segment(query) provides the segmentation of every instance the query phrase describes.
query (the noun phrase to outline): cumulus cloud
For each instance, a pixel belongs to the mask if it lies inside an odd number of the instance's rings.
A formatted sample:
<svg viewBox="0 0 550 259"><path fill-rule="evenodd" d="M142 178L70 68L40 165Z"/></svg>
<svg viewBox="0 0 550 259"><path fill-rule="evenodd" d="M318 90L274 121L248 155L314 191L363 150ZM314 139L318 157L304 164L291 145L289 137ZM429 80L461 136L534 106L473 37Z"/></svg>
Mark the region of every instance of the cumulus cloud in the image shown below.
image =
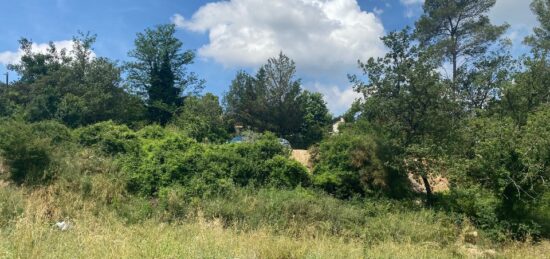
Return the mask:
<svg viewBox="0 0 550 259"><path fill-rule="evenodd" d="M335 85L326 85L318 83L315 83L311 85L306 85L306 88L313 91L319 92L323 94L328 107L331 112L335 115L340 115L347 111L351 106L354 101L362 98L362 95L358 93L353 90L352 86L342 89Z"/></svg>
<svg viewBox="0 0 550 259"><path fill-rule="evenodd" d="M491 10L489 15L492 21L496 23L502 23L506 22L513 25L518 25L532 28L534 26L537 24L537 20L535 16L530 9L530 5L531 1L505 0L498 0L495 5Z"/></svg>
<svg viewBox="0 0 550 259"><path fill-rule="evenodd" d="M511 25L510 29L506 36L514 42L514 47L521 49L521 43L526 36L532 33L533 27L537 26L538 22L535 15L533 13L530 8L531 1L505 0L498 0L492 10L490 11L489 16L494 23L498 24L507 23Z"/></svg>
<svg viewBox="0 0 550 259"><path fill-rule="evenodd" d="M176 14L171 17L171 22L177 27L181 28L185 27L185 22L186 22L184 17L183 16L179 14Z"/></svg>
<svg viewBox="0 0 550 259"><path fill-rule="evenodd" d="M400 0L400 3L405 6L404 15L407 18L412 18L422 13L422 5L424 2L424 0Z"/></svg>
<svg viewBox="0 0 550 259"><path fill-rule="evenodd" d="M15 51L8 51L0 52L0 64L4 65L15 64L20 62L21 58L24 54L22 50ZM73 41L69 40L64 40L62 41L57 41L53 42L58 50L65 49L69 54L73 49ZM32 45L33 52L38 53L46 53L49 47L49 43L44 43L40 44L34 43ZM92 57L95 57L95 53L91 53Z"/></svg>
<svg viewBox="0 0 550 259"><path fill-rule="evenodd" d="M209 43L197 50L200 56L211 59L228 67L256 67L266 62L269 57L275 56L281 51L296 61L299 70L309 75L344 74L356 66L356 60L382 55L385 49L379 38L384 35L384 27L375 14L361 10L356 0L280 0L274 1L252 0L231 0L211 3L204 5L188 20L177 14L172 17L173 24L185 29L209 34Z"/></svg>
<svg viewBox="0 0 550 259"><path fill-rule="evenodd" d="M400 0L401 3L405 5L419 5L424 3L424 0Z"/></svg>
<svg viewBox="0 0 550 259"><path fill-rule="evenodd" d="M536 25L537 21L530 8L531 0L497 0L495 6L491 10L489 14L492 21L496 23L502 23L506 22L515 26L532 27ZM400 0L401 3L406 6L418 6L423 4L425 0Z"/></svg>

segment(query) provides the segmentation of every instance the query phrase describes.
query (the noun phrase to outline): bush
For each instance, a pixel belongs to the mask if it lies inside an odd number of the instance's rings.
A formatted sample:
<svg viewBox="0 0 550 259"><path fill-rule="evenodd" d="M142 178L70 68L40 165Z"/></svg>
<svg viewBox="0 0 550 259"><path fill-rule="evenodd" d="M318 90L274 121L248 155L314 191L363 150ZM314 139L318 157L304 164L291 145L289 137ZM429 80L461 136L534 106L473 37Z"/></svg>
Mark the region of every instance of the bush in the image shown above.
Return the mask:
<svg viewBox="0 0 550 259"><path fill-rule="evenodd" d="M384 190L388 188L388 173L378 155L378 145L370 135L363 135L341 134L339 135L330 137L321 143L315 156L317 161L314 170L314 184L329 192L339 197L346 198Z"/></svg>
<svg viewBox="0 0 550 259"><path fill-rule="evenodd" d="M550 152L548 139L550 135L550 109L542 108L541 110L530 115L525 126L519 126L510 118L491 117L485 118L477 118L469 121L464 136L466 142L471 144L465 152L464 158L450 169L455 173L457 186L453 192L461 191L460 195L451 197L456 202L455 209L466 214L479 226L491 232L497 233L501 236L511 232L515 238L524 238L528 236L538 236L541 232L541 225L545 224L539 218L532 215L533 209L542 196L548 189L548 185L544 179L550 178L550 168L547 164L550 158ZM476 204L471 200L480 200ZM483 192L483 197L477 197Z"/></svg>
<svg viewBox="0 0 550 259"><path fill-rule="evenodd" d="M541 229L541 233L544 237L549 238L550 236L550 191L548 191L531 207L530 218L531 218L540 225Z"/></svg>
<svg viewBox="0 0 550 259"><path fill-rule="evenodd" d="M186 98L183 106L179 115L173 119L172 124L184 131L188 136L200 142L215 143L220 143L226 140L229 136L226 129L227 127L223 120L223 110L219 103L218 97L208 92L206 95L200 97L196 96L190 96Z"/></svg>
<svg viewBox="0 0 550 259"><path fill-rule="evenodd" d="M9 170L11 179L18 184L26 183L31 184L42 183L52 179L55 173L51 170L48 170L53 161L51 144L49 138L41 138L35 134L31 125L16 121L7 121L0 124L0 155L4 158Z"/></svg>
<svg viewBox="0 0 550 259"><path fill-rule="evenodd" d="M57 146L69 143L73 141L72 134L71 130L61 123L56 121L43 121L31 124L31 127L37 138L47 139L51 140L52 144Z"/></svg>
<svg viewBox="0 0 550 259"><path fill-rule="evenodd" d="M175 131L165 129L158 127L147 127L138 132L140 147L138 152L132 153L121 159L124 171L130 176L129 187L130 191L148 196L157 196L164 188L181 188L180 192L184 194L185 199L225 194L232 191L237 186L260 186L269 185L285 187L293 187L301 184L306 186L309 182L309 178L305 169L297 163L285 157L288 153L273 135L269 134L260 137L252 142L234 144L216 145L201 144Z"/></svg>
<svg viewBox="0 0 550 259"><path fill-rule="evenodd" d="M268 185L271 186L281 188L293 188L300 185L304 186L308 186L310 182L310 178L307 169L302 165L298 162L279 155L278 155L273 158L265 162L265 172L268 177Z"/></svg>
<svg viewBox="0 0 550 259"><path fill-rule="evenodd" d="M87 147L94 147L106 154L113 155L124 153L135 152L139 146L135 132L134 132L125 125L119 125L111 121L99 123L82 128L76 130L77 139L79 143Z"/></svg>
<svg viewBox="0 0 550 259"><path fill-rule="evenodd" d="M159 127L146 127L136 134L140 136L138 144L140 143L139 151L128 155L127 157L123 158L123 170L129 174L130 178L129 185L130 191L140 193L146 195L156 195L159 189L180 182L188 182L190 176L199 170L199 162L203 153L202 147L192 139L185 137ZM191 149L199 149L192 153Z"/></svg>

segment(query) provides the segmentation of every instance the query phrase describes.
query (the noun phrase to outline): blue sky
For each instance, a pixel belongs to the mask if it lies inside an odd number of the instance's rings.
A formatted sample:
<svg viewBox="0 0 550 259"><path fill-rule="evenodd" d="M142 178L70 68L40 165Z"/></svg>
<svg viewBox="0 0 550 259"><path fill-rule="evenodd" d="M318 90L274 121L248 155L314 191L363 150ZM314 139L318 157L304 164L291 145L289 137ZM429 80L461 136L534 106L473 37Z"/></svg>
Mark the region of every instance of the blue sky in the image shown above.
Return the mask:
<svg viewBox="0 0 550 259"><path fill-rule="evenodd" d="M346 77L347 73L358 73L356 66L357 59L365 59L369 57L383 55L384 49L378 38L388 32L414 24L420 13L423 0L230 0L222 1L188 0L99 0L92 1L71 0L0 0L2 11L0 21L0 74L5 72L5 64L14 62L18 56L18 39L25 37L33 40L39 49L49 41L58 42L60 46L71 46L68 42L78 31L89 31L99 36L94 49L96 55L122 61L127 60L127 54L132 48L136 33L158 24L175 23L178 27L177 37L184 42L185 48L197 50L197 61L189 68L207 81L206 91L221 95L226 91L237 70L244 69L253 72L270 57L282 50L297 62L299 77L303 79L304 88L324 93L332 113L339 114L346 110L357 95L353 93ZM508 22L513 26L507 35L515 42L513 53L520 54L526 51L519 42L537 23L528 8L529 0L497 0L497 5L489 16L497 23Z"/></svg>

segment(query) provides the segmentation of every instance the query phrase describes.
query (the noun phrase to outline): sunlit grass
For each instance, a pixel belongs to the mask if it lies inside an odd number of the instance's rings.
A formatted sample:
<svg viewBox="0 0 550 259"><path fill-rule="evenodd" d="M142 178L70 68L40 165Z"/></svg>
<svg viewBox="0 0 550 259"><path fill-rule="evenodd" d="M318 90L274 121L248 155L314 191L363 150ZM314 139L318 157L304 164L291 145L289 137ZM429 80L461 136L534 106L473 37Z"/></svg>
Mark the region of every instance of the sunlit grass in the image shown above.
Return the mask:
<svg viewBox="0 0 550 259"><path fill-rule="evenodd" d="M2 218L0 229L0 258L544 258L550 256L550 243L546 241L537 244L519 243L495 244L483 239L476 245L463 242L464 227L453 226L445 216L427 209L421 209L400 212L384 209L385 205L369 209L327 197L316 197L308 199L302 194L294 194L290 191L263 191L257 194L245 191L244 197L226 200L225 207L215 200L200 206L207 211L196 211L186 217L168 221L157 215L149 216L131 224L110 205L105 205L106 200L113 200L113 195L102 195L99 191L88 197L59 182L53 185L31 189L9 186L0 188L0 210ZM72 227L64 232L53 226L59 220L68 220ZM228 207L237 206L240 199L242 206L251 208L228 212ZM95 185L113 187L102 179L91 179ZM242 215L237 219L229 220L212 216L231 217L230 213ZM271 207L288 204L280 210ZM265 202L272 199L272 204L258 205ZM323 217L323 212L337 215ZM298 210L300 206L313 211ZM359 230L350 231L354 226Z"/></svg>

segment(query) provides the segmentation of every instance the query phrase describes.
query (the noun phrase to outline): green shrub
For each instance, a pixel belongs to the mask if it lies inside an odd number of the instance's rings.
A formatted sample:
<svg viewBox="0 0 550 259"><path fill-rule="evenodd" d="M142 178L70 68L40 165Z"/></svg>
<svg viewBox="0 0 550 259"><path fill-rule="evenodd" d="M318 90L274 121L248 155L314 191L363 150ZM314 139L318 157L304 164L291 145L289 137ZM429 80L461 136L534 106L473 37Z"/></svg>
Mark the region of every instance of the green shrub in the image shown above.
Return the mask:
<svg viewBox="0 0 550 259"><path fill-rule="evenodd" d="M288 156L290 153L290 151L280 144L277 137L271 133L267 133L249 137L251 139L244 143L233 144L234 150L239 155L253 161L264 161L278 155Z"/></svg>
<svg viewBox="0 0 550 259"><path fill-rule="evenodd" d="M138 192L147 195L152 195L157 193L160 188L169 186L179 182L187 182L191 176L200 170L199 166L202 159L203 151L203 147L190 138L179 136L173 133L161 131L158 134L152 135L149 128L144 136L153 137L156 139L142 139L139 152L134 153L123 159L123 168L130 176L129 189L133 192ZM163 138L158 137L163 134ZM139 132L140 135L144 132Z"/></svg>
<svg viewBox="0 0 550 259"><path fill-rule="evenodd" d="M42 122L33 123L31 126L33 131L38 138L46 139L44 138L50 139L53 145L59 146L73 141L72 134L71 130L61 123L56 121L40 121Z"/></svg>
<svg viewBox="0 0 550 259"><path fill-rule="evenodd" d="M485 189L478 185L472 185L467 187L461 187L457 186L454 188L447 194L442 195L438 201L438 206L443 206L445 210L453 212L466 217L479 228L485 231L486 234L494 240L505 240L508 236L507 229L499 217L498 213L498 209L500 205L500 199L487 189Z"/></svg>
<svg viewBox="0 0 550 259"><path fill-rule="evenodd" d="M48 170L53 161L51 144L49 138L41 138L34 133L31 125L16 121L6 121L0 124L0 155L4 158L10 173L10 179L19 184L27 183L32 184L42 183L52 179L55 173L53 170Z"/></svg>
<svg viewBox="0 0 550 259"><path fill-rule="evenodd" d="M542 107L536 112L529 116L527 123L522 130L521 139L518 146L518 152L525 167L527 168L521 179L523 184L533 191L529 194L534 197L539 197L544 193L550 191L550 185L548 185L547 181L550 177L550 105Z"/></svg>
<svg viewBox="0 0 550 259"><path fill-rule="evenodd" d="M87 147L94 147L106 154L113 155L123 153L127 153L136 151L139 145L138 143L136 134L125 125L119 125L111 121L99 123L82 128L76 130L77 139L79 143Z"/></svg>
<svg viewBox="0 0 550 259"><path fill-rule="evenodd" d="M541 229L541 233L544 237L549 238L550 236L550 191L548 191L531 207L530 218L531 218L540 225Z"/></svg>
<svg viewBox="0 0 550 259"><path fill-rule="evenodd" d="M264 170L268 176L268 185L271 186L281 188L293 188L299 185L305 186L309 185L310 181L310 177L306 168L298 162L279 155L278 155L265 162L265 166Z"/></svg>
<svg viewBox="0 0 550 259"><path fill-rule="evenodd" d="M550 109L542 108L541 110L530 115L525 126L519 126L510 118L491 117L483 118L476 118L469 121L463 138L471 145L465 152L466 156L452 167L457 185L453 191L456 195L450 197L455 203L455 209L468 215L477 225L501 238L509 232L516 238L524 238L528 236L535 236L540 235L542 222L532 215L533 208L541 197L548 189L548 185L545 179L550 179L550 168L547 164L550 158L550 151L548 147L550 134Z"/></svg>
<svg viewBox="0 0 550 259"><path fill-rule="evenodd" d="M129 154L121 159L123 169L130 177L128 186L130 191L148 196L158 196L161 190L175 186L179 186L186 199L219 195L229 193L237 186L263 186L268 185L284 187L294 187L298 185L305 185L309 184L309 178L305 169L297 163L285 157L289 152L279 143L277 138L271 134L262 135L252 142L233 144L215 145L201 144L173 130L166 129L156 126L144 128L138 132L140 147L138 152Z"/></svg>
<svg viewBox="0 0 550 259"><path fill-rule="evenodd" d="M183 106L179 115L172 119L172 124L180 129L190 137L200 142L213 143L220 143L226 141L229 136L226 129L227 127L224 122L223 117L223 110L219 103L218 97L208 92L206 95L200 97L196 96L190 96L186 98Z"/></svg>
<svg viewBox="0 0 550 259"><path fill-rule="evenodd" d="M329 138L321 143L317 151L314 172L314 184L330 193L337 195L338 197L347 198L357 195L364 195L370 192L380 191L388 188L388 173L378 155L378 145L370 135L363 135L340 134Z"/></svg>

